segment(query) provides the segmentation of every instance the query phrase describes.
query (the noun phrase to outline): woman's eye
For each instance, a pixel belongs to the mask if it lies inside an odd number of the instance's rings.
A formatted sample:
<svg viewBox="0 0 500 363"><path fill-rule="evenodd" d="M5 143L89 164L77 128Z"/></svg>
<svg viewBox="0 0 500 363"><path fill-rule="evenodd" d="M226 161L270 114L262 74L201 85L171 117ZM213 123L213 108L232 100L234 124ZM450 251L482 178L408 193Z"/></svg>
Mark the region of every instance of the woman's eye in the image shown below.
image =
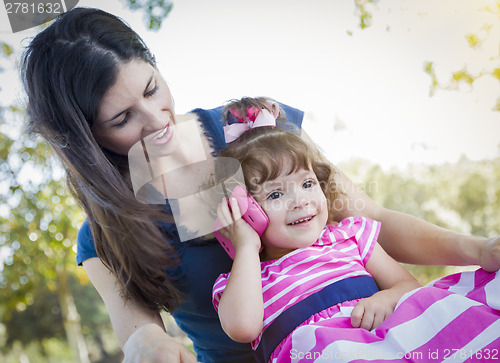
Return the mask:
<svg viewBox="0 0 500 363"><path fill-rule="evenodd" d="M144 96L146 97L150 97L158 90L158 86L156 82L155 81L155 86L150 91L146 92Z"/></svg>
<svg viewBox="0 0 500 363"><path fill-rule="evenodd" d="M123 119L118 123L114 125L114 127L121 128L128 122L129 118L129 113L127 113Z"/></svg>
<svg viewBox="0 0 500 363"><path fill-rule="evenodd" d="M313 180L306 180L303 185L303 187L304 189L313 187L315 185L315 181Z"/></svg>
<svg viewBox="0 0 500 363"><path fill-rule="evenodd" d="M278 198L282 196L283 194L280 192L275 191L275 192L270 193L267 197L266 199L273 200Z"/></svg>

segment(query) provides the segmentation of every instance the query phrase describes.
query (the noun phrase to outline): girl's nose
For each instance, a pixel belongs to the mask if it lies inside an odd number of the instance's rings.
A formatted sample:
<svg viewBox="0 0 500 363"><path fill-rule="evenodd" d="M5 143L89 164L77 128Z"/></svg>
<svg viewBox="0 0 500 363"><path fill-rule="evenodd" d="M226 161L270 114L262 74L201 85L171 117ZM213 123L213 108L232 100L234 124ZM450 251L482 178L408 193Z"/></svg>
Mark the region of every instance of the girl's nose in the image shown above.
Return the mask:
<svg viewBox="0 0 500 363"><path fill-rule="evenodd" d="M302 208L310 204L310 201L305 194L299 191L299 192L294 193L290 201L290 209L293 209Z"/></svg>

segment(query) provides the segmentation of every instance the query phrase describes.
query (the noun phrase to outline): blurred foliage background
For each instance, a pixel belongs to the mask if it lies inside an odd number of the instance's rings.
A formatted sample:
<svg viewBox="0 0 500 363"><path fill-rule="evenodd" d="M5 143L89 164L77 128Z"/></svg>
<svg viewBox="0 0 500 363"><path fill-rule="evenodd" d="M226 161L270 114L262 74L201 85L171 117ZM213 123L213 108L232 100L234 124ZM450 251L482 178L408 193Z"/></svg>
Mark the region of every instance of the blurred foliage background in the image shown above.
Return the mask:
<svg viewBox="0 0 500 363"><path fill-rule="evenodd" d="M77 230L84 217L74 201L66 192L63 175L51 150L41 140L29 138L22 128L26 116L25 111L19 104L0 105L0 254L0 362L119 362L123 357L113 333L105 307L82 269L75 265L75 245ZM339 166L378 203L389 208L415 215L440 226L464 233L490 237L500 234L500 150L499 156L491 160L473 161L463 158L457 163L431 166L411 165L404 169L385 170L361 159ZM123 0L130 8L144 11L145 21L151 30L157 30L172 8L172 2L153 0ZM406 266L424 283L452 271L451 267L433 266ZM355 0L362 29L368 28L373 20L373 0ZM500 79L500 66L476 75L469 74L464 70L457 70L454 81L472 84L476 78L488 73ZM0 43L0 67L13 61L11 44ZM432 78L429 90L446 89L450 85L438 85L433 74L432 61L424 69ZM169 316L165 315L166 324L171 333L185 339ZM471 48L481 40L469 33ZM500 13L498 0L497 7L491 10Z"/></svg>

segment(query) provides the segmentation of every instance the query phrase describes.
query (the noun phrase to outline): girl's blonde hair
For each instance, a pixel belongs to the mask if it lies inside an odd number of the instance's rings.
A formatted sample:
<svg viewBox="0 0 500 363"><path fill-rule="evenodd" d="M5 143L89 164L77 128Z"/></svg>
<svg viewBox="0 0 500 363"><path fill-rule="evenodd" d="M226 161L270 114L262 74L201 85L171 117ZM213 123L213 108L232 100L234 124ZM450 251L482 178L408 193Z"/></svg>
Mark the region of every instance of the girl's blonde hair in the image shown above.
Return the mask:
<svg viewBox="0 0 500 363"><path fill-rule="evenodd" d="M244 177L246 186L250 193L254 192L264 183L275 179L283 173L288 175L301 169L310 170L315 173L328 202L328 221L333 223L335 212L335 201L343 194L335 181L336 172L334 167L316 146L307 143L296 134L278 127L265 126L251 129L245 132L237 139L220 152L219 156L234 158L240 162ZM259 106L261 109L269 107L265 98L254 99L250 102L245 98L245 105ZM227 112L232 109L231 105L242 106L238 101L233 101L224 108L223 115L227 120ZM281 109L280 114L284 119L284 113ZM239 114L245 114L245 110Z"/></svg>

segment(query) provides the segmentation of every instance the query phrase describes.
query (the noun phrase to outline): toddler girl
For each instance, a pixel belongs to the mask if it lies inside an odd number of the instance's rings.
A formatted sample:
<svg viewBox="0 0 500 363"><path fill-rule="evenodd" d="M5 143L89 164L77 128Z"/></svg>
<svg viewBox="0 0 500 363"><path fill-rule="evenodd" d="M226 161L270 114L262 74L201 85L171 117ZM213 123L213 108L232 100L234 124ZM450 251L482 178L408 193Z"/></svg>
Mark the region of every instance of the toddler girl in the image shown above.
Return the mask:
<svg viewBox="0 0 500 363"><path fill-rule="evenodd" d="M335 202L346 201L334 182L335 172L319 151L294 134L272 126L279 113L279 105L264 99L245 99L227 104L224 113L229 124L225 129L226 139L230 144L219 156L234 158L240 162L247 188L269 218L269 225L261 237L242 219L238 203L235 199L229 201L231 210L225 199L218 207L217 216L225 227L219 231L234 244L235 253L231 273L220 275L213 287L213 302L224 330L234 341L251 342L257 358L262 362L319 361L371 361L400 359L413 360L431 360L428 355L433 354L441 361L458 352L476 361L482 359L477 352L499 355L500 312L498 306L487 306L486 300L499 295L500 278L481 270L469 275L474 277L466 297L447 291L461 289L460 279L450 277L437 281L434 286L417 289L421 285L377 244L380 223L361 217L353 217L337 222L333 220ZM456 333L457 324L467 324L467 330Z"/></svg>

